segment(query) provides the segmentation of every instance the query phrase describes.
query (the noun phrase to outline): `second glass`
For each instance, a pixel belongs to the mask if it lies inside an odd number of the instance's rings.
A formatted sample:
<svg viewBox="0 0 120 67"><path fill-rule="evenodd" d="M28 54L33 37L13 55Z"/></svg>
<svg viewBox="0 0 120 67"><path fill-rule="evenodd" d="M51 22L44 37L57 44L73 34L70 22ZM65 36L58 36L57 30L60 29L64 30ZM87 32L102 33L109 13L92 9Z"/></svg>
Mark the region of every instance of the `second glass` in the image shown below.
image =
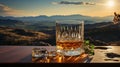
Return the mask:
<svg viewBox="0 0 120 67"><path fill-rule="evenodd" d="M56 42L57 46L56 44L57 48L57 51L61 53L66 56L74 56L82 54L84 50L83 51L84 37L84 22L83 21L71 20L63 20L61 21L56 21Z"/></svg>

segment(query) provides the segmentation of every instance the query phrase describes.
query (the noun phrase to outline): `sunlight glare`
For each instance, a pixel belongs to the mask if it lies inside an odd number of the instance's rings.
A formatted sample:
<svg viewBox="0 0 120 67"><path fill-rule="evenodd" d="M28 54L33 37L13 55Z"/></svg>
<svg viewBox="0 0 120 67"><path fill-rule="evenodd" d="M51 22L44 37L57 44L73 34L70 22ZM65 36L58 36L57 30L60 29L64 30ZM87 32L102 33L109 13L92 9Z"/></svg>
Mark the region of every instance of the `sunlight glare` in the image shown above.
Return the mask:
<svg viewBox="0 0 120 67"><path fill-rule="evenodd" d="M113 7L115 3L114 4L114 0L109 0L107 3L108 8L109 7Z"/></svg>

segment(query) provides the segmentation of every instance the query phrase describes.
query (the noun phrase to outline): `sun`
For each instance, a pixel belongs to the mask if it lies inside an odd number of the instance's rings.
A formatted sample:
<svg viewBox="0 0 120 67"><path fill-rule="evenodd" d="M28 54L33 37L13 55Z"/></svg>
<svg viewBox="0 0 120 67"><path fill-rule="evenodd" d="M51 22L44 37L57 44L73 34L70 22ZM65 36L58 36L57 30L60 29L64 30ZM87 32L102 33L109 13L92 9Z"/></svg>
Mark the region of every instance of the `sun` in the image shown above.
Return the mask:
<svg viewBox="0 0 120 67"><path fill-rule="evenodd" d="M109 7L113 7L115 5L114 0L109 0L106 5Z"/></svg>

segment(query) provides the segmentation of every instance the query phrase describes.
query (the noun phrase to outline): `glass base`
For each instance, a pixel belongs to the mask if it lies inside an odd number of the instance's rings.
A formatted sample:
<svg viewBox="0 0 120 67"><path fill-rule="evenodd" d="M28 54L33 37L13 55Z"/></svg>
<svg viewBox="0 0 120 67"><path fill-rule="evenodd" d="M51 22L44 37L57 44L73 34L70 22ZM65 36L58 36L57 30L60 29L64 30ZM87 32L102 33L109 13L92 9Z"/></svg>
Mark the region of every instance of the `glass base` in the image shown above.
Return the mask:
<svg viewBox="0 0 120 67"><path fill-rule="evenodd" d="M79 48L78 48L74 50L58 50L58 52L65 56L76 56L80 55L84 52L83 49Z"/></svg>

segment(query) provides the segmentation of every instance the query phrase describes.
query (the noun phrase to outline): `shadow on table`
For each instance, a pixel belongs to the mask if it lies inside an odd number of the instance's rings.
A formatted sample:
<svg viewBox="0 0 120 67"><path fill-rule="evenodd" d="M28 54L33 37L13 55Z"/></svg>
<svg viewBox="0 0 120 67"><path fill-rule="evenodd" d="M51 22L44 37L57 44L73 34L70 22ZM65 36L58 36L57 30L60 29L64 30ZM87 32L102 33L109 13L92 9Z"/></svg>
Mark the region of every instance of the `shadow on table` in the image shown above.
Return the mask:
<svg viewBox="0 0 120 67"><path fill-rule="evenodd" d="M105 50L110 49L112 48L106 47L96 47L93 49L100 49Z"/></svg>
<svg viewBox="0 0 120 67"><path fill-rule="evenodd" d="M120 54L112 53L113 52L109 53L106 53L106 56L109 58L116 58L114 57L119 58L120 58Z"/></svg>
<svg viewBox="0 0 120 67"><path fill-rule="evenodd" d="M91 62L93 58L94 57L92 57L88 58L85 62L86 63L91 63Z"/></svg>
<svg viewBox="0 0 120 67"><path fill-rule="evenodd" d="M106 61L120 61L119 59L113 59L116 58L120 58L120 54L118 54L110 52L111 53L104 53L107 55L105 56L109 58L107 59L103 59Z"/></svg>

